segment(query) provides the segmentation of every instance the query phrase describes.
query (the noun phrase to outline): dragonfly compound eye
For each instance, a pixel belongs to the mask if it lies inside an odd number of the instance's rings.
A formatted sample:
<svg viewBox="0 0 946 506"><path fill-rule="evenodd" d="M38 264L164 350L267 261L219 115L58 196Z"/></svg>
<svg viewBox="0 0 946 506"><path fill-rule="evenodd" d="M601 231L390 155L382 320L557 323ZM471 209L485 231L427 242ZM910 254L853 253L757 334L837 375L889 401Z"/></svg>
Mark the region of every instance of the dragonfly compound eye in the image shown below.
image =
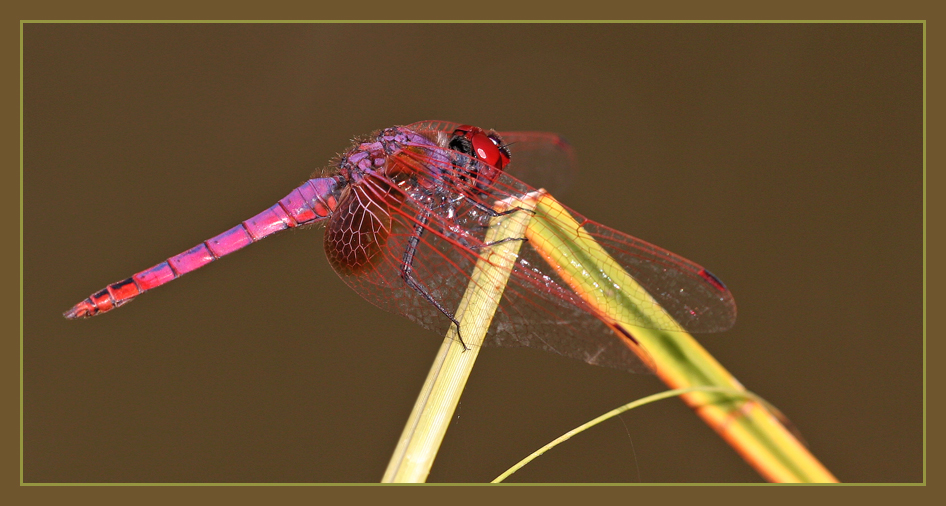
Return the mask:
<svg viewBox="0 0 946 506"><path fill-rule="evenodd" d="M510 158L508 149L503 145L502 140L495 132L486 132L480 128L467 125L462 125L453 132L450 143L450 148L475 158L502 171L508 163Z"/></svg>
<svg viewBox="0 0 946 506"><path fill-rule="evenodd" d="M507 145L506 146L499 134L493 131L491 131L485 134L496 147L499 155L499 160L495 166L502 171L510 161L511 155Z"/></svg>

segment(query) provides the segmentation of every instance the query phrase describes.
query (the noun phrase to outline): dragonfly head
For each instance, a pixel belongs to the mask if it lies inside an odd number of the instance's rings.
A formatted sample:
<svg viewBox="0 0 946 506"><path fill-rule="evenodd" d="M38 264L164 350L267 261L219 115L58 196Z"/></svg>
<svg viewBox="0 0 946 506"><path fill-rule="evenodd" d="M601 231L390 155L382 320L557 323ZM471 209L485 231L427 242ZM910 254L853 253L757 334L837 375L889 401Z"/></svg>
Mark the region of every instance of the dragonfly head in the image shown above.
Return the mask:
<svg viewBox="0 0 946 506"><path fill-rule="evenodd" d="M485 131L481 128L468 125L462 125L455 129L451 136L449 147L454 150L463 153L502 171L510 160L510 153L507 146L503 142L500 136L494 131Z"/></svg>

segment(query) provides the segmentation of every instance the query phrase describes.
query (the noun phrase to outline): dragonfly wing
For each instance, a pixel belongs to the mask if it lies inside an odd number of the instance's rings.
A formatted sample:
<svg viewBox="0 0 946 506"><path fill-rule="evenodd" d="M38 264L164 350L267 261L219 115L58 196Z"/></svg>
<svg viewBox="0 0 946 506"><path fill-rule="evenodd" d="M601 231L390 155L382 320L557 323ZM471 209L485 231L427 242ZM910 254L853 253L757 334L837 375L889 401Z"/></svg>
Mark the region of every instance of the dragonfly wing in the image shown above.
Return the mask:
<svg viewBox="0 0 946 506"><path fill-rule="evenodd" d="M618 334L582 299L568 288L566 284L543 265L544 261L526 242L520 250L519 259L507 284L500 304L487 335L485 345L508 347L524 346L550 352L596 365L628 370L634 372L651 372L651 370L634 350L636 346L632 336L625 338Z"/></svg>
<svg viewBox="0 0 946 506"><path fill-rule="evenodd" d="M419 292L411 288L402 277L403 255L407 250L412 232L406 220L396 216L391 221L391 230L377 260L366 269L355 271L335 270L344 282L361 296L381 309L400 315L429 330L442 335L447 331L452 322ZM457 283L465 285L464 275L468 269L471 273L473 264L455 250L443 250L438 240L427 237L419 244L412 267L412 274L424 291L442 307L456 309L463 291L456 289ZM449 257L444 258L439 252Z"/></svg>
<svg viewBox="0 0 946 506"><path fill-rule="evenodd" d="M363 250L377 252L370 261L360 263L364 268L352 269L339 268L337 261L332 262L341 278L362 297L382 309L398 314L439 335L444 335L453 323L436 305L453 314L471 281L471 274L480 256L477 252L489 250L482 241L484 230L459 230L449 221L433 215L425 224L415 218L425 211L423 205L410 201L381 213L377 207L368 206L362 210L352 197L342 198L338 209L344 213L351 204L358 208L346 219L337 214L326 233L326 249L331 259L333 229L350 230L351 223L364 223L369 216L390 216L377 221L384 226L361 226L368 230L382 230L358 246ZM489 346L517 347L522 346L548 351L594 364L642 372L650 371L626 343L616 336L603 321L597 318L582 300L558 279L547 278L543 272L529 268L542 260L536 254L524 246L500 301L484 343ZM423 229L413 249L413 259L410 263L411 276L425 294L413 289L404 281L405 253L409 249L418 229ZM369 182L358 190L368 195L379 189L367 187ZM464 214L471 214L473 209L465 209Z"/></svg>
<svg viewBox="0 0 946 506"><path fill-rule="evenodd" d="M404 316L425 328L441 334L445 333L452 322L437 305L452 313L458 305L478 257L473 248L482 243L482 230L478 238L433 212L427 204L412 198L382 178L370 177L350 188L341 198L336 214L332 217L325 234L326 253L339 276L357 293L380 308ZM420 289L416 290L406 282L407 275Z"/></svg>
<svg viewBox="0 0 946 506"><path fill-rule="evenodd" d="M694 333L710 333L728 330L736 321L736 306L732 294L718 278L700 265L659 247L588 219L574 211L562 206L563 211L579 224L583 232L604 248L610 258L601 260L621 268L633 277L642 290L629 294L644 316L633 324L637 326L665 330L683 330ZM493 185L497 196L505 195L504 189L524 188L525 184L504 173ZM527 268L551 276L556 270L543 260L530 262ZM576 232L566 228L557 232L563 241L576 243ZM616 290L623 288L615 285Z"/></svg>
<svg viewBox="0 0 946 506"><path fill-rule="evenodd" d="M510 151L510 164L505 168L506 173L537 188L542 188L554 195L560 195L568 188L577 175L577 159L573 148L563 137L557 134L545 132L500 132L500 135Z"/></svg>
<svg viewBox="0 0 946 506"><path fill-rule="evenodd" d="M596 241L606 249L617 264L624 268L657 303L661 309L685 330L692 333L713 333L728 330L734 325L737 313L736 304L731 293L721 280L703 267L680 256L628 235L595 222L585 221L583 227ZM672 331L675 326L671 323L666 325L659 324L650 326ZM667 320L661 316L654 316L655 321ZM582 218L573 212L580 223Z"/></svg>
<svg viewBox="0 0 946 506"><path fill-rule="evenodd" d="M487 339L487 344L503 346L528 346L546 350L594 364L641 372L649 370L640 356L646 357L646 351L635 353L634 327L641 327L694 332L718 332L730 328L735 322L736 306L731 293L718 279L699 265L653 245L586 219L573 211L565 210L581 225L583 230L609 253L611 263L628 272L641 287L636 291L625 290L640 312L640 320L627 322L631 327L609 325L610 320L570 289L529 241L523 245ZM522 185L504 176L493 186L511 188ZM557 233L573 234L567 228Z"/></svg>
<svg viewBox="0 0 946 506"><path fill-rule="evenodd" d="M399 314L441 335L452 325L446 314L455 311L471 279L474 265L490 247L483 242L490 215L483 209L492 208L497 201L520 196L535 190L511 176L501 175L487 187L469 184L455 187L450 207L431 199L432 192L411 194L381 178L368 178L348 194L368 198L374 205L351 204L353 197L344 195L326 233L326 244L330 259L339 246L328 241L334 230L342 231L338 237L351 237L351 230L370 231L348 247L370 252L371 260L356 269L336 269L341 277L361 296L383 309ZM634 350L633 327L616 333L609 319L588 304L555 274L556 270L527 242L523 244L487 336L486 345L525 346L546 350L594 364L638 371L648 370ZM735 318L735 305L729 292L716 278L696 264L650 244L591 221L567 210L613 259L641 284L642 290L633 299L648 318L636 323L640 326L703 332L721 331L731 326ZM415 174L421 188L430 188L449 180L460 182L465 173L456 166L465 167L474 162L453 151L417 145L388 159L407 168L402 172ZM419 289L415 290L404 280L408 274ZM377 224L361 225L373 219Z"/></svg>

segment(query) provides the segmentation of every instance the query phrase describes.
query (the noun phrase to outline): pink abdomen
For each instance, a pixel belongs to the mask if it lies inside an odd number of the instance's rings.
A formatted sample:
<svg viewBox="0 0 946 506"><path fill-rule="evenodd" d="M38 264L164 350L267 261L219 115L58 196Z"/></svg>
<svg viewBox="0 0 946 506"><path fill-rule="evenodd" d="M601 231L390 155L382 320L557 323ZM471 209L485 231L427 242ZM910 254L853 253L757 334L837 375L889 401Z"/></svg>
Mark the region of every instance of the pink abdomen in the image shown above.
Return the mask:
<svg viewBox="0 0 946 506"><path fill-rule="evenodd" d="M64 316L69 319L85 318L109 311L130 301L143 292L155 288L274 233L301 225L326 219L336 208L341 178L328 177L309 180L270 208L228 230L129 278L109 285L65 312Z"/></svg>

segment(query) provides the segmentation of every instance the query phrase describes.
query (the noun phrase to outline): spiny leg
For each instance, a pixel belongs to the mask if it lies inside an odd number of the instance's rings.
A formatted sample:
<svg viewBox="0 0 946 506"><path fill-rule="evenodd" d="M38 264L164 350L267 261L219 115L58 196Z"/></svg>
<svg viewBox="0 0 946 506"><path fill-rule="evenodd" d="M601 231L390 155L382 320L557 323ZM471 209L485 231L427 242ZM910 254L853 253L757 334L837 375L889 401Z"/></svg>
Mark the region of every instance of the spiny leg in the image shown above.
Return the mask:
<svg viewBox="0 0 946 506"><path fill-rule="evenodd" d="M487 243L477 246L471 246L471 249L475 250L479 250L502 244L508 242L513 241L517 241L528 242L528 238L524 237L518 238L512 237L508 237L495 241Z"/></svg>
<svg viewBox="0 0 946 506"><path fill-rule="evenodd" d="M497 211L473 199L469 199L469 202L476 208L486 213L486 217L491 218L505 216L519 211L530 212L533 216L536 214L534 210L520 207L511 208L504 211ZM472 247L471 249L477 250L511 240L527 240L524 238L508 238L497 242L485 244L478 247ZM484 230L490 228L491 225L487 224L478 224L471 228L479 230Z"/></svg>
<svg viewBox="0 0 946 506"><path fill-rule="evenodd" d="M430 217L429 211L426 211L419 217L418 222L415 226L402 259L401 276L409 287L410 287L420 294L423 298L433 305L449 319L457 328L457 336L465 350L469 349L464 342L460 333L460 324L453 314L446 310L441 304L428 294L426 290L414 279L412 263L417 250L417 247Z"/></svg>
<svg viewBox="0 0 946 506"><path fill-rule="evenodd" d="M489 215L487 216L494 217L505 216L520 211L524 211L535 215L535 211L530 209L526 209L518 206L504 211L497 211L488 206L481 203L476 200L471 198L469 201L473 206Z"/></svg>

